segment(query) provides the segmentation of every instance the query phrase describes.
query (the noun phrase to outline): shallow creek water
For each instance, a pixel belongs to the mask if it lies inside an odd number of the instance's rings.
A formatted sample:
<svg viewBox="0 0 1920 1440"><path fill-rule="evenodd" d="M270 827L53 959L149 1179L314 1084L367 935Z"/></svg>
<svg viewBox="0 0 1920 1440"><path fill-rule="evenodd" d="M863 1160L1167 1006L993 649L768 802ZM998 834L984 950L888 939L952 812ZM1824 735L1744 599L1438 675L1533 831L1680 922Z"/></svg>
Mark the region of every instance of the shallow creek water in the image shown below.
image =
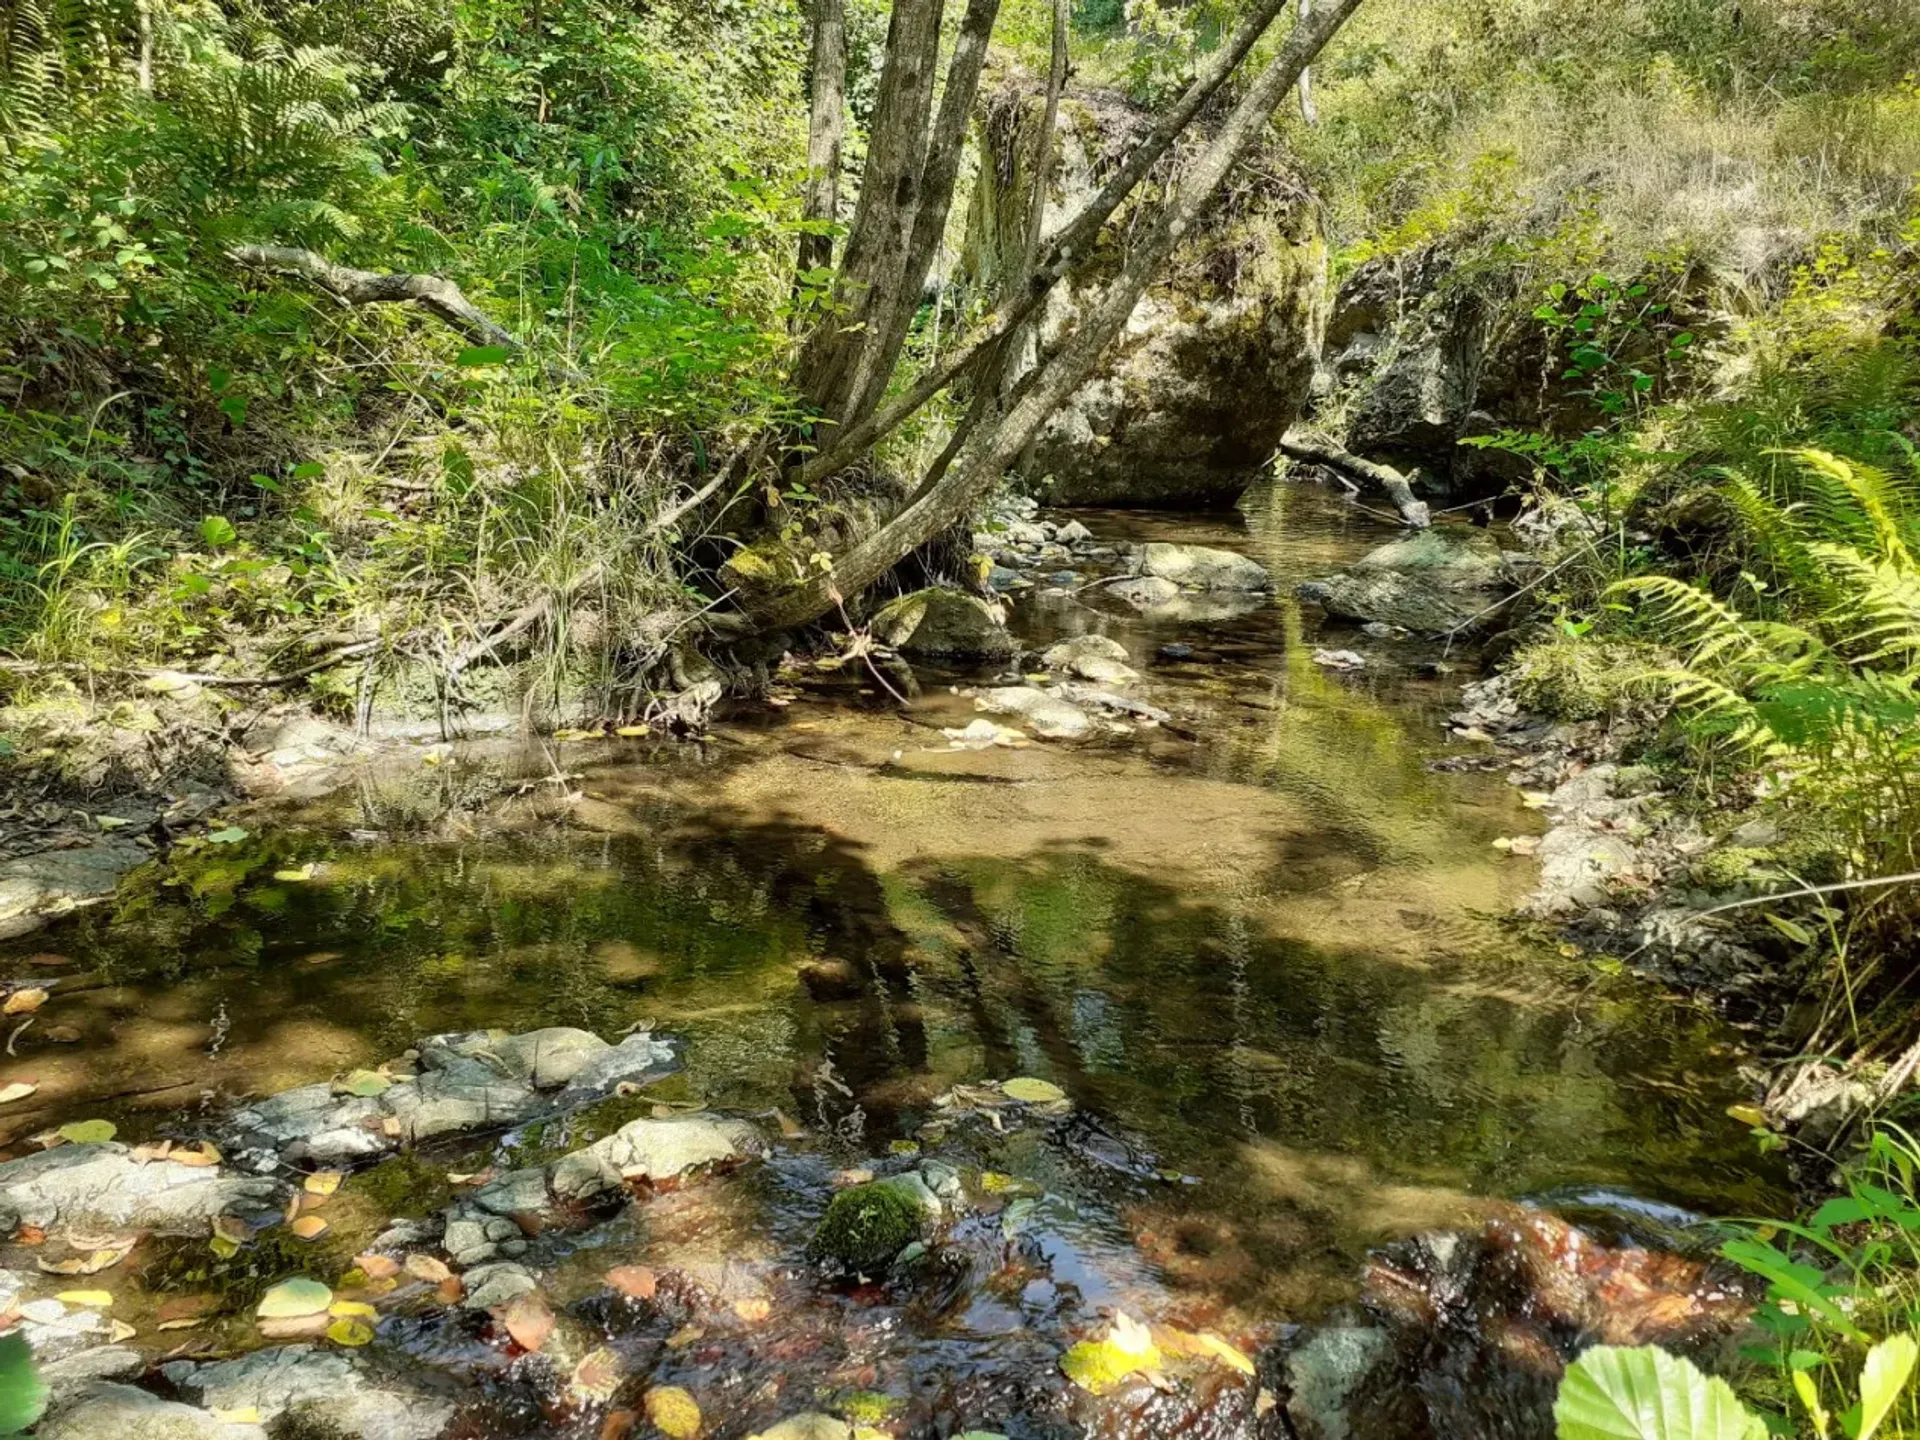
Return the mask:
<svg viewBox="0 0 1920 1440"><path fill-rule="evenodd" d="M856 675L690 746L614 741L471 752L374 772L324 800L247 817L252 834L133 881L116 904L0 951L0 972L46 983L54 995L0 1072L40 1087L4 1117L15 1136L82 1117L112 1119L126 1140L185 1133L235 1100L373 1065L437 1031L572 1025L612 1037L643 1020L688 1042L673 1099L798 1123L810 1134L753 1186L771 1220L714 1207L652 1222L657 1247L766 1257L817 1213L828 1173L918 1134L954 1084L1035 1075L1064 1087L1086 1127L1024 1163L1057 1199L1035 1218L1050 1273L1047 1290L983 1286L918 1329L924 1364L958 1374L1070 1288L1083 1318L1103 1307L1196 1314L1240 1331L1318 1317L1349 1300L1367 1247L1423 1229L1470 1223L1498 1200L1747 1215L1781 1203L1780 1177L1730 1118L1732 1037L1707 1015L1626 977L1607 978L1506 922L1533 869L1490 843L1538 827L1502 773L1432 773L1461 676L1417 678L1435 649L1332 632L1321 642L1287 591L1391 537L1390 529L1323 491L1283 487L1238 516L1081 515L1101 540L1171 539L1243 549L1271 568L1280 593L1245 613L1144 621L1098 591L1018 599L1011 624L1028 645L1096 628L1123 641L1173 725L1077 744L953 751L939 729L973 718L963 678L923 674L924 694L903 714ZM1308 658L1316 642L1363 650L1367 669L1331 675ZM390 1183L359 1198L371 1227L410 1199ZM311 880L274 879L313 862ZM445 1198L420 1180L420 1206Z"/></svg>

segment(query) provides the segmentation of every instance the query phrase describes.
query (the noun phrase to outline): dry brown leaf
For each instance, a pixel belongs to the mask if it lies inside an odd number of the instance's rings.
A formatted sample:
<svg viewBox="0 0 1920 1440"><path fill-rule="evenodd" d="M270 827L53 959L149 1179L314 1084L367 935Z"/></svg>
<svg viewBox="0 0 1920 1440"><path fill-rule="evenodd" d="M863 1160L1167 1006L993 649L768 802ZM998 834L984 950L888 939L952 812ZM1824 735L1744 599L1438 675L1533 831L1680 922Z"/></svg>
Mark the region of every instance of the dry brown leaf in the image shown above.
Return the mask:
<svg viewBox="0 0 1920 1440"><path fill-rule="evenodd" d="M246 1221L237 1216L223 1215L215 1218L212 1224L212 1234L235 1245L244 1244L251 1238L251 1229Z"/></svg>
<svg viewBox="0 0 1920 1440"><path fill-rule="evenodd" d="M172 1151L173 1143L170 1139L161 1141L145 1143L134 1146L130 1152L130 1158L137 1164L143 1165L167 1158Z"/></svg>
<svg viewBox="0 0 1920 1440"><path fill-rule="evenodd" d="M582 1398L603 1401L610 1398L618 1388L622 1377L619 1358L610 1350L603 1346L588 1353L574 1369L571 1382L573 1390Z"/></svg>
<svg viewBox="0 0 1920 1440"><path fill-rule="evenodd" d="M42 1259L37 1262L39 1269L46 1273L58 1275L92 1275L116 1265L127 1256L132 1247L130 1243L124 1246L97 1248L89 1254L52 1262Z"/></svg>
<svg viewBox="0 0 1920 1440"><path fill-rule="evenodd" d="M445 1263L434 1257L422 1254L412 1254L407 1257L404 1263L405 1271L414 1278L430 1284L441 1284L452 1277L452 1272Z"/></svg>
<svg viewBox="0 0 1920 1440"><path fill-rule="evenodd" d="M438 1285L434 1292L436 1300L445 1305L453 1305L459 1303L465 1294L464 1282L457 1276L452 1276Z"/></svg>
<svg viewBox="0 0 1920 1440"><path fill-rule="evenodd" d="M402 1125L400 1119L396 1116L385 1116L381 1122L381 1130L383 1134L391 1138L399 1138L402 1134Z"/></svg>
<svg viewBox="0 0 1920 1440"><path fill-rule="evenodd" d="M314 1215L303 1215L291 1222L290 1229L295 1236L303 1240L313 1241L328 1231L330 1225L324 1218Z"/></svg>
<svg viewBox="0 0 1920 1440"><path fill-rule="evenodd" d="M49 997L49 992L43 988L29 987L13 991L0 1006L0 1012L7 1015L28 1014L38 1010Z"/></svg>
<svg viewBox="0 0 1920 1440"><path fill-rule="evenodd" d="M657 1286L657 1277L653 1270L644 1266L633 1265L616 1267L605 1273L607 1283L624 1295L637 1300L647 1300L655 1297Z"/></svg>
<svg viewBox="0 0 1920 1440"><path fill-rule="evenodd" d="M400 1263L390 1257L368 1251L355 1257L355 1265L371 1280L380 1280L395 1277L401 1269Z"/></svg>
<svg viewBox="0 0 1920 1440"><path fill-rule="evenodd" d="M188 1145L176 1145L166 1157L170 1161L194 1167L211 1167L219 1164L222 1158L221 1151L210 1142L198 1141Z"/></svg>
<svg viewBox="0 0 1920 1440"><path fill-rule="evenodd" d="M332 1195L339 1189L344 1177L341 1171L319 1171L306 1176L303 1182L302 1189L306 1195L319 1199L323 1199Z"/></svg>
<svg viewBox="0 0 1920 1440"><path fill-rule="evenodd" d="M68 956L50 952L42 952L25 957L24 963L31 965L47 967L57 967L66 966L74 963Z"/></svg>
<svg viewBox="0 0 1920 1440"><path fill-rule="evenodd" d="M529 1352L538 1352L552 1333L556 1319L544 1299L536 1293L526 1292L515 1296L493 1312L516 1344Z"/></svg>
<svg viewBox="0 0 1920 1440"><path fill-rule="evenodd" d="M627 1440L635 1428L639 1418L637 1412L627 1409L617 1409L609 1412L605 1418L599 1436L599 1440Z"/></svg>
<svg viewBox="0 0 1920 1440"><path fill-rule="evenodd" d="M45 1038L55 1043L65 1044L78 1043L83 1037L81 1031L73 1026L62 1024L48 1027L41 1032Z"/></svg>
<svg viewBox="0 0 1920 1440"><path fill-rule="evenodd" d="M770 1317L772 1308L769 1300L759 1297L745 1297L733 1302L732 1308L738 1317L750 1324L762 1323Z"/></svg>

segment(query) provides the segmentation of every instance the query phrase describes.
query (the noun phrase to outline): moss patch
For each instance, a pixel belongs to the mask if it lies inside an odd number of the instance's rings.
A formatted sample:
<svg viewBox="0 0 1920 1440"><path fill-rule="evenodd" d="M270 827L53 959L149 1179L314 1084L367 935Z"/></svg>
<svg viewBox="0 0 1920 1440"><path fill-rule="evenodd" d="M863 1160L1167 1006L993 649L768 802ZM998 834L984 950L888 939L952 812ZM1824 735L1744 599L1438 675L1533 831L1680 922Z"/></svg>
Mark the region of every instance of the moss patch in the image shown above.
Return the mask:
<svg viewBox="0 0 1920 1440"><path fill-rule="evenodd" d="M851 1270L871 1270L882 1268L919 1235L923 1211L920 1202L904 1188L880 1181L845 1189L834 1196L809 1245L809 1256L819 1262L835 1264Z"/></svg>

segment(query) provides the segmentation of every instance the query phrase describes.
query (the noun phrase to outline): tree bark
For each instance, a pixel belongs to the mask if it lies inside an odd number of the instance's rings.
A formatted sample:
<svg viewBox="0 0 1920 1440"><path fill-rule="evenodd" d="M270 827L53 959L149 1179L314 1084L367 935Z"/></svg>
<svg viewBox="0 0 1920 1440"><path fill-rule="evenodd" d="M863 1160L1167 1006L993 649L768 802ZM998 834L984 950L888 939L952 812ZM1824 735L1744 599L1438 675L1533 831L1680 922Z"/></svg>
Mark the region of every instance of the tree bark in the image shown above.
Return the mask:
<svg viewBox="0 0 1920 1440"><path fill-rule="evenodd" d="M903 272L887 312L874 316L867 342L872 358L864 368L864 387L851 400L847 418L856 423L872 414L884 396L941 245L971 125L972 110L1001 0L968 0L948 67L939 111L932 130Z"/></svg>
<svg viewBox="0 0 1920 1440"><path fill-rule="evenodd" d="M1056 131L1060 101L1067 75L1070 14L1069 0L1053 0L1053 22L1049 77L1035 149L1033 191L1029 198L1023 241L1013 287L1034 269L1045 227L1045 216L1057 146ZM1028 326L1014 331L1008 338L1003 368L1003 387L1010 387L1023 363L1032 322ZM1037 431L1023 447L1018 462L1022 472L1031 468Z"/></svg>
<svg viewBox="0 0 1920 1440"><path fill-rule="evenodd" d="M847 424L827 437L827 443L799 469L798 478L809 486L817 485L862 457L878 439L891 432L949 384L997 352L1001 341L1042 305L1054 285L1066 275L1121 204L1213 96L1290 0L1261 0L1225 45L1213 54L1174 107L1160 119L1097 194L1046 243L1041 260L1020 287L1021 293L996 317L988 317L982 331L938 368L927 372L904 393L864 418Z"/></svg>
<svg viewBox="0 0 1920 1440"><path fill-rule="evenodd" d="M1360 457L1333 443L1290 432L1282 438L1279 450L1290 458L1331 467L1367 481L1381 489L1393 502L1408 526L1425 529L1430 523L1430 507L1416 498L1407 479L1398 470Z"/></svg>
<svg viewBox="0 0 1920 1440"><path fill-rule="evenodd" d="M1360 0L1333 0L1297 24L1275 58L1248 88L1217 135L1177 185L1143 237L1134 243L1119 274L1081 324L1029 379L1024 395L971 431L952 466L937 482L922 487L899 514L837 558L825 573L760 601L747 618L765 629L805 624L831 609L842 596L863 590L906 554L967 514L1004 472L1029 439L1090 372L1109 343L1120 332L1152 278L1179 243L1226 176L1256 142L1278 105L1296 85L1301 72L1358 6Z"/></svg>
<svg viewBox="0 0 1920 1440"><path fill-rule="evenodd" d="M1312 67L1302 69L1298 84L1298 96L1300 109L1303 120L1309 126L1317 124L1317 108L1314 97ZM1297 12L1300 19L1304 21L1311 16L1313 0L1298 0Z"/></svg>
<svg viewBox="0 0 1920 1440"><path fill-rule="evenodd" d="M809 74L810 106L807 178L803 194L803 219L828 225L836 220L845 124L846 45L844 0L814 0ZM802 234L799 245L799 270L804 273L832 266L832 235Z"/></svg>
<svg viewBox="0 0 1920 1440"><path fill-rule="evenodd" d="M804 345L797 376L802 396L828 421L845 425L858 418L852 411L855 398L866 392L873 363L873 322L897 305L914 223L919 209L944 0L896 0L892 10L881 82L869 134L868 152L852 229L843 256L831 310Z"/></svg>

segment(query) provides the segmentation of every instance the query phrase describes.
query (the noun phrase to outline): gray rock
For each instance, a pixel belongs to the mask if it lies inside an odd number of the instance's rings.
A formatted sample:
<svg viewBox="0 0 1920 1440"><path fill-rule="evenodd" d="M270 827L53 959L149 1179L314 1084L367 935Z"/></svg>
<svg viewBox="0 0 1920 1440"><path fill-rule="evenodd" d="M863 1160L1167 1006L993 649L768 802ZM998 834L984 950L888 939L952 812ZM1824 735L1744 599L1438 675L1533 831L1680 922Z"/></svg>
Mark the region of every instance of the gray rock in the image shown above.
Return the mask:
<svg viewBox="0 0 1920 1440"><path fill-rule="evenodd" d="M521 1294L533 1293L539 1289L537 1278L523 1265L507 1262L479 1266L470 1270L463 1276L466 1292L461 1303L467 1308L485 1310L501 1305Z"/></svg>
<svg viewBox="0 0 1920 1440"><path fill-rule="evenodd" d="M1609 880L1635 870L1641 858L1635 845L1620 835L1594 831L1575 824L1553 826L1541 839L1536 852L1540 866L1540 883L1523 908L1536 917L1558 916L1599 904L1606 896Z"/></svg>
<svg viewBox="0 0 1920 1440"><path fill-rule="evenodd" d="M1172 718L1169 712L1142 701L1073 682L1062 682L1057 688L1061 697L1076 706L1106 710L1159 724L1165 723Z"/></svg>
<svg viewBox="0 0 1920 1440"><path fill-rule="evenodd" d="M137 1378L146 1368L148 1358L140 1351L123 1345L99 1345L84 1349L59 1359L46 1361L44 1347L36 1346L36 1352L42 1359L40 1374L49 1391L52 1405L57 1408L98 1382Z"/></svg>
<svg viewBox="0 0 1920 1440"><path fill-rule="evenodd" d="M539 1089L549 1089L571 1082L588 1063L612 1048L606 1041L588 1031L569 1027L552 1027L516 1035L501 1034L492 1038L491 1051L514 1077Z"/></svg>
<svg viewBox="0 0 1920 1440"><path fill-rule="evenodd" d="M696 1166L738 1159L764 1152L764 1142L758 1131L743 1121L701 1113L660 1119L644 1118L630 1122L614 1134L557 1161L548 1173L553 1194L564 1200L583 1201L622 1187L627 1174L642 1173L654 1178L670 1178Z"/></svg>
<svg viewBox="0 0 1920 1440"><path fill-rule="evenodd" d="M979 598L955 589L930 588L902 596L883 607L873 617L872 634L907 657L973 661L998 661L1011 658L1016 649L995 608Z"/></svg>
<svg viewBox="0 0 1920 1440"><path fill-rule="evenodd" d="M1367 662L1364 657L1351 650L1331 650L1322 648L1313 651L1311 657L1313 663L1329 669L1342 670L1357 670L1365 667Z"/></svg>
<svg viewBox="0 0 1920 1440"><path fill-rule="evenodd" d="M1439 634L1470 626L1483 606L1469 601L1469 593L1448 588L1420 578L1392 571L1339 574L1298 586L1295 594L1318 605L1331 616L1361 622L1381 622L1422 634Z"/></svg>
<svg viewBox="0 0 1920 1440"><path fill-rule="evenodd" d="M1179 587L1172 581L1161 577L1143 576L1116 583L1108 588L1108 593L1141 610L1148 610L1176 599L1180 595Z"/></svg>
<svg viewBox="0 0 1920 1440"><path fill-rule="evenodd" d="M261 1350L232 1360L198 1366L176 1380L182 1392L215 1412L255 1408L267 1425L290 1413L359 1440L433 1440L445 1430L456 1408L449 1399L422 1392L410 1384L380 1375L357 1358L303 1344Z"/></svg>
<svg viewBox="0 0 1920 1440"><path fill-rule="evenodd" d="M165 1234L202 1234L213 1217L227 1213L245 1213L274 1207L282 1203L286 1187L271 1179L232 1176L212 1167L197 1167L166 1160L136 1163L126 1146L113 1142L65 1145L0 1165L0 1223L9 1232L24 1224L50 1229L57 1225L143 1229Z"/></svg>
<svg viewBox="0 0 1920 1440"><path fill-rule="evenodd" d="M1020 716L1034 733L1045 738L1075 739L1085 737L1092 729L1092 721L1085 713L1072 704L1032 687L995 687L983 692L975 699L978 708L997 714L1012 714Z"/></svg>
<svg viewBox="0 0 1920 1440"><path fill-rule="evenodd" d="M404 1137L416 1142L440 1136L489 1127L518 1124L543 1113L549 1106L531 1087L510 1078L479 1059L457 1058L409 1083L394 1085L380 1097L388 1111L399 1119Z"/></svg>
<svg viewBox="0 0 1920 1440"><path fill-rule="evenodd" d="M28 934L43 917L69 911L77 905L112 894L122 877L151 858L149 852L129 839L106 838L79 848L47 851L0 861L0 935Z"/></svg>
<svg viewBox="0 0 1920 1440"><path fill-rule="evenodd" d="M40 1440L267 1440L265 1429L259 1424L222 1422L204 1410L160 1398L131 1386L102 1382L87 1389L44 1419L36 1431Z"/></svg>
<svg viewBox="0 0 1920 1440"><path fill-rule="evenodd" d="M1060 544L1073 545L1089 542L1094 538L1093 534L1087 527L1077 520L1070 520L1058 528L1054 537Z"/></svg>
<svg viewBox="0 0 1920 1440"><path fill-rule="evenodd" d="M1354 1433L1348 1406L1392 1352L1392 1341L1385 1331L1372 1327L1332 1326L1316 1331L1308 1342L1289 1354L1285 1363L1289 1389L1287 1414L1301 1440L1350 1440Z"/></svg>
<svg viewBox="0 0 1920 1440"><path fill-rule="evenodd" d="M1143 574L1168 580L1183 588L1200 590L1263 591L1272 589L1272 580L1267 571L1254 560L1234 552L1201 546L1156 542L1142 546L1141 565Z"/></svg>
<svg viewBox="0 0 1920 1440"><path fill-rule="evenodd" d="M1011 520L1006 527L1005 536L1008 542L1017 545L1038 547L1047 543L1052 537L1040 524L1023 520Z"/></svg>
<svg viewBox="0 0 1920 1440"><path fill-rule="evenodd" d="M1388 571L1416 575L1445 586L1470 589L1489 588L1501 579L1504 563L1497 543L1487 531L1468 526L1446 525L1419 531L1374 549L1351 566L1354 571L1365 573Z"/></svg>
<svg viewBox="0 0 1920 1440"><path fill-rule="evenodd" d="M546 1172L538 1167L511 1171L495 1178L474 1195L472 1203L497 1218L523 1213L538 1213L546 1208L548 1201Z"/></svg>
<svg viewBox="0 0 1920 1440"><path fill-rule="evenodd" d="M560 1104L577 1104L601 1094L609 1093L622 1083L643 1084L672 1072L678 1065L678 1050L673 1042L643 1031L628 1035L619 1043L593 1055L581 1066L559 1097Z"/></svg>
<svg viewBox="0 0 1920 1440"><path fill-rule="evenodd" d="M1048 669L1063 669L1098 684L1123 685L1138 679L1138 672L1127 664L1128 653L1123 645L1103 635L1086 634L1057 643L1043 653L1042 662Z"/></svg>

